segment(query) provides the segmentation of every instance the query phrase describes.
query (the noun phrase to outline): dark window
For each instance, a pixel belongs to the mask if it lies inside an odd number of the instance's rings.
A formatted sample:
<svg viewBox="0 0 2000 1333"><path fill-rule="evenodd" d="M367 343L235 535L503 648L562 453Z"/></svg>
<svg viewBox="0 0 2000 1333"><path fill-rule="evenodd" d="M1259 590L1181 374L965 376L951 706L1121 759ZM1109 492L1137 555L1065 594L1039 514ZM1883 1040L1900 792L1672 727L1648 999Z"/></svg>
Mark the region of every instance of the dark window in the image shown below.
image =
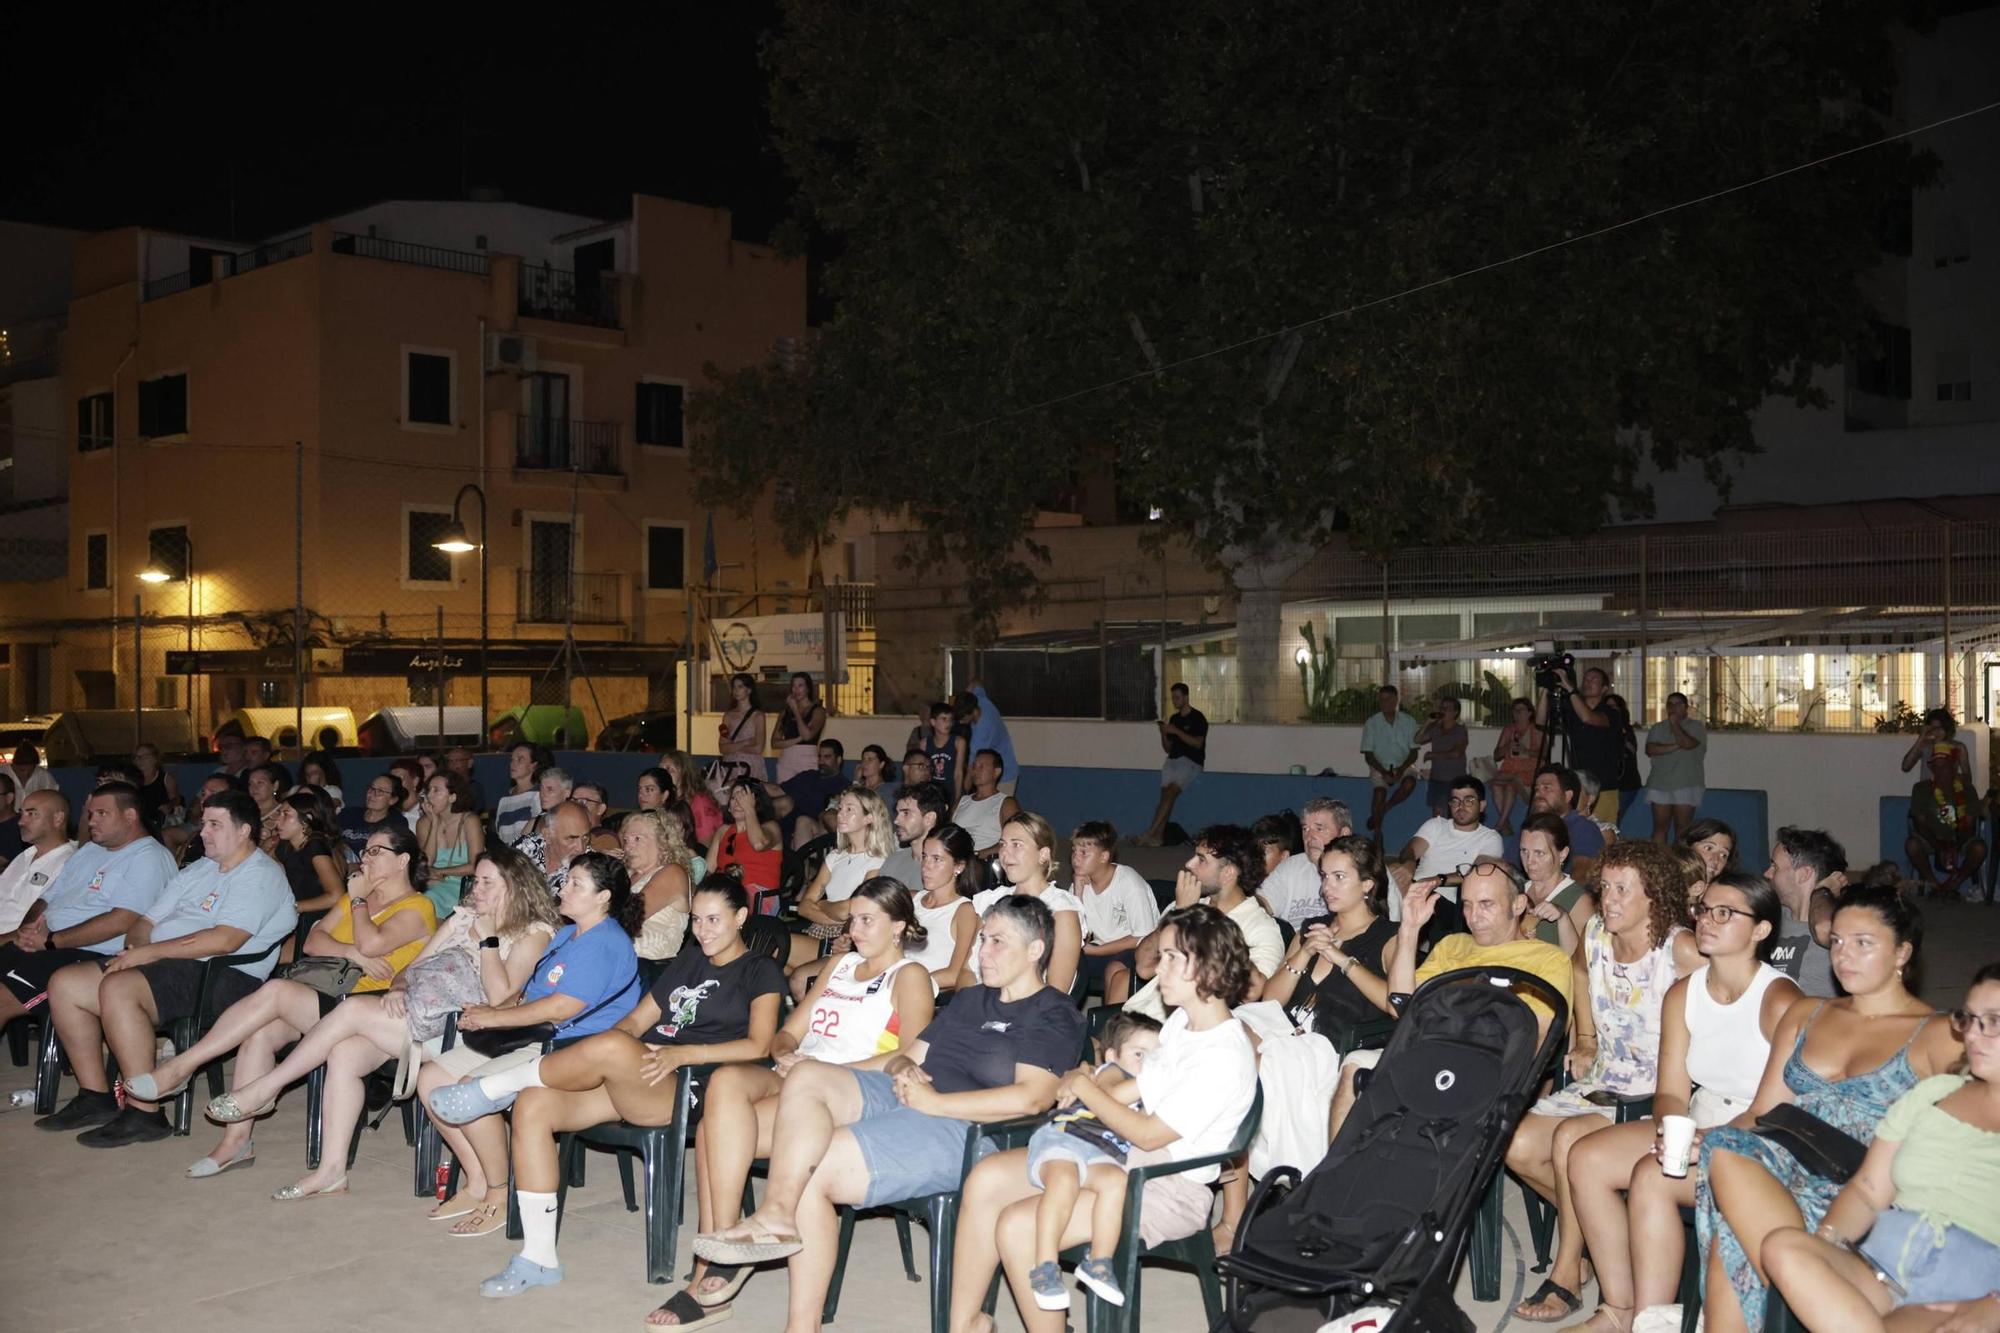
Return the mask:
<svg viewBox="0 0 2000 1333"><path fill-rule="evenodd" d="M110 393L82 397L78 403L78 447L81 452L112 447L115 438L114 421L114 398Z"/></svg>
<svg viewBox="0 0 2000 1333"><path fill-rule="evenodd" d="M453 420L451 408L451 362L448 356L414 352L408 354L407 376L408 390L407 421L415 423L451 425Z"/></svg>
<svg viewBox="0 0 2000 1333"><path fill-rule="evenodd" d="M155 438L187 433L188 377L183 373L141 381L138 386L139 402L139 435L144 438Z"/></svg>
<svg viewBox="0 0 2000 1333"><path fill-rule="evenodd" d="M450 525L452 516L447 512L423 511L412 510L407 513L407 546L406 579L412 582L451 582L452 566L450 554L436 549L433 545Z"/></svg>
<svg viewBox="0 0 2000 1333"><path fill-rule="evenodd" d="M635 432L638 442L643 445L681 447L685 444L683 425L684 387L678 384L640 383L636 386Z"/></svg>
<svg viewBox="0 0 2000 1333"><path fill-rule="evenodd" d="M647 532L646 588L657 590L681 590L685 585L685 531L682 527L669 525L648 525Z"/></svg>
<svg viewBox="0 0 2000 1333"><path fill-rule="evenodd" d="M1879 206L1875 227L1877 243L1884 252L1892 256L1909 257L1913 250L1913 192L1907 185L1894 185Z"/></svg>
<svg viewBox="0 0 2000 1333"><path fill-rule="evenodd" d="M1902 400L1911 398L1911 341L1909 328L1870 320L1869 336L1856 351L1854 387L1861 392Z"/></svg>
<svg viewBox="0 0 2000 1333"><path fill-rule="evenodd" d="M188 533L184 525L150 529L149 534L149 568L164 571L169 575L169 581L179 581L187 578L188 548Z"/></svg>
<svg viewBox="0 0 2000 1333"><path fill-rule="evenodd" d="M90 533L85 538L85 589L96 590L109 589L108 566L108 533Z"/></svg>
<svg viewBox="0 0 2000 1333"><path fill-rule="evenodd" d="M189 286L196 286L208 283L213 279L213 260L219 257L232 258L232 253L228 251L191 245L189 249Z"/></svg>

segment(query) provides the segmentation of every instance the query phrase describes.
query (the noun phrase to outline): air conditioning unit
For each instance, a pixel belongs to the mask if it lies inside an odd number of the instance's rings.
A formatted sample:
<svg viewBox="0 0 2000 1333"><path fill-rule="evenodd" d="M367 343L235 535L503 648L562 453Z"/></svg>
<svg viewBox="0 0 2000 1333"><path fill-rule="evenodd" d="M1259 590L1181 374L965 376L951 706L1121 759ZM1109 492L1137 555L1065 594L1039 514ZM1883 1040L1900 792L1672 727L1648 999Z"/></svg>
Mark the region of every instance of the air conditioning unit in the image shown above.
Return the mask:
<svg viewBox="0 0 2000 1333"><path fill-rule="evenodd" d="M534 373L537 365L537 343L534 337L514 333L491 332L488 336L486 367L487 372L505 371L520 374Z"/></svg>

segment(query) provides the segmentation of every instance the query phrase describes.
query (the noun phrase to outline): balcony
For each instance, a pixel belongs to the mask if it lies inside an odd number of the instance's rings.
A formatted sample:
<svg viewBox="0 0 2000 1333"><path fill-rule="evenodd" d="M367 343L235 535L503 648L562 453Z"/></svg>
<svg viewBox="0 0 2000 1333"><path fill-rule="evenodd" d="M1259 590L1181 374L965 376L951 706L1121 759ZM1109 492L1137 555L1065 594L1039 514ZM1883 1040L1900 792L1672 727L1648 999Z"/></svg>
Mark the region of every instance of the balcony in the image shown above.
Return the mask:
<svg viewBox="0 0 2000 1333"><path fill-rule="evenodd" d="M243 252L225 256L226 264L199 275L190 270L146 281L142 287L141 302L149 302L205 285L217 277L233 277L311 253L312 237L310 232L303 232L272 241Z"/></svg>
<svg viewBox="0 0 2000 1333"><path fill-rule="evenodd" d="M335 233L330 246L333 252L410 265L485 276L490 272L490 258L486 253L460 251L352 233Z"/></svg>
<svg viewBox="0 0 2000 1333"><path fill-rule="evenodd" d="M525 413L516 415L515 467L524 470L574 470L595 475L620 476L617 423L566 420Z"/></svg>
<svg viewBox="0 0 2000 1333"><path fill-rule="evenodd" d="M522 316L559 322L614 329L620 327L619 302L619 275L611 272L592 273L580 282L577 273L569 270L523 266L519 275L517 313Z"/></svg>
<svg viewBox="0 0 2000 1333"><path fill-rule="evenodd" d="M597 573L531 568L518 570L516 617L522 624L552 624L613 625L622 623L622 575L618 573Z"/></svg>

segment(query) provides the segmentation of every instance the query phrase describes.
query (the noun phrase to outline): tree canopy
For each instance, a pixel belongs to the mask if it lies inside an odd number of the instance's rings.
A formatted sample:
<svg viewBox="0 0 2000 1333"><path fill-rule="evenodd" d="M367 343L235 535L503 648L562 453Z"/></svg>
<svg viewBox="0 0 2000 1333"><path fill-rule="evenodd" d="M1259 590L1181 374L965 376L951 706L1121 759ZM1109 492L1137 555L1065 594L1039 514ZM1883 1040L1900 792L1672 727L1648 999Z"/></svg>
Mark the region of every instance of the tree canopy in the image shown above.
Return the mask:
<svg viewBox="0 0 2000 1333"><path fill-rule="evenodd" d="M1900 144L1877 148L1572 244L1561 242L1878 138L1892 78L1891 5L1860 0L1705 0L1634 7L1558 0L1325 5L1312 0L788 0L765 49L776 148L797 184L796 221L830 242L822 279L834 313L802 348L712 381L691 403L703 494L741 509L773 486L784 539L800 548L855 508L908 512L924 534L919 556L972 570L975 633L1035 587L1032 515L1096 451L1111 452L1122 498L1149 507L1245 587L1344 530L1362 548L1585 533L1616 512L1644 513L1639 462L1710 468L1753 446L1749 413L1772 392L1812 402L1811 368L1834 363L1867 329L1859 281L1879 259L1878 222L1925 166ZM1441 279L1548 245L1556 249L1440 283Z"/></svg>

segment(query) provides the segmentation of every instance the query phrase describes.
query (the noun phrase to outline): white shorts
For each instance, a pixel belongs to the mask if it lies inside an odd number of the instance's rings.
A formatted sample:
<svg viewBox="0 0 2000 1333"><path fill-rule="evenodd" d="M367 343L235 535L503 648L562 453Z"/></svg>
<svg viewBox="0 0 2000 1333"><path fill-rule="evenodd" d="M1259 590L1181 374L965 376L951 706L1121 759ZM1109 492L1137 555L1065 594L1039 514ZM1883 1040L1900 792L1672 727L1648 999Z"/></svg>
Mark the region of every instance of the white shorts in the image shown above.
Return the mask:
<svg viewBox="0 0 2000 1333"><path fill-rule="evenodd" d="M1684 806L1690 808L1698 807L1705 792L1704 787L1693 787L1681 789L1657 789L1648 787L1645 793L1650 804L1661 806Z"/></svg>
<svg viewBox="0 0 2000 1333"><path fill-rule="evenodd" d="M1185 756L1166 759L1161 771L1161 787L1173 786L1184 792L1191 788L1202 774L1202 767Z"/></svg>

